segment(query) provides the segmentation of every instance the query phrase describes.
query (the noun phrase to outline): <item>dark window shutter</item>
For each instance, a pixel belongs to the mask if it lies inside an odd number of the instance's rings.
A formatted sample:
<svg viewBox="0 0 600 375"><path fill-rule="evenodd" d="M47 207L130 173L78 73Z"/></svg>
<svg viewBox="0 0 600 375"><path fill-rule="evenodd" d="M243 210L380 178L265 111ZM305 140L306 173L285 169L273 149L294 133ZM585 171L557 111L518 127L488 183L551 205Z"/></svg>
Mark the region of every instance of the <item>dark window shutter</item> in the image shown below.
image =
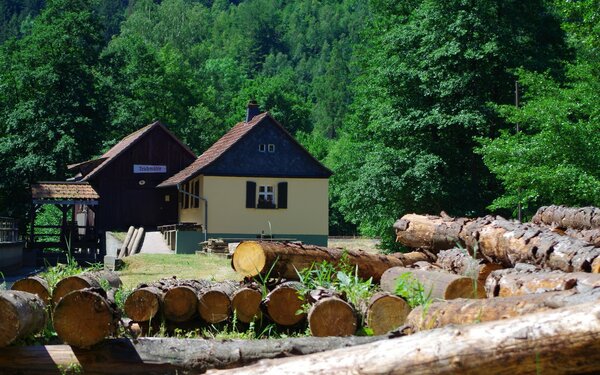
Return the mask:
<svg viewBox="0 0 600 375"><path fill-rule="evenodd" d="M280 182L279 184L278 182L277 201L277 207L280 208L287 208L288 198L288 183L286 182Z"/></svg>
<svg viewBox="0 0 600 375"><path fill-rule="evenodd" d="M247 181L246 184L246 208L256 208L256 183L251 181Z"/></svg>

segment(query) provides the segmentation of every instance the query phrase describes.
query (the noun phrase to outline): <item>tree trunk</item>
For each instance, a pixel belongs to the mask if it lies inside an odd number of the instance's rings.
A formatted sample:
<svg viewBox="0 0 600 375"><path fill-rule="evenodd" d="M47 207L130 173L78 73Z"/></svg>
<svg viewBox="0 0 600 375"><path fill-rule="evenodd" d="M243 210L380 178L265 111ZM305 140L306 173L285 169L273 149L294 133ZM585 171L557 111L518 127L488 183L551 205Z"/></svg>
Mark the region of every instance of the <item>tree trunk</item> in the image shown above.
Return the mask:
<svg viewBox="0 0 600 375"><path fill-rule="evenodd" d="M515 296L556 291L568 290L574 288L581 292L600 286L600 274L583 273L583 272L566 273L559 271L543 272L528 270L521 270L507 269L492 272L488 278L485 286L486 292L488 297L500 297Z"/></svg>
<svg viewBox="0 0 600 375"><path fill-rule="evenodd" d="M474 298L485 298L485 292L484 287L475 280L471 278L448 273L444 271L429 271L397 267L393 267L386 271L381 278L381 288L385 291L395 294L399 277L405 273L409 273L419 282L423 285L425 295L435 299Z"/></svg>
<svg viewBox="0 0 600 375"><path fill-rule="evenodd" d="M288 356L302 355L340 348L344 348L387 339L384 335L375 337L337 337L321 338L309 337L272 340L228 340L224 341L197 339L152 338L140 338L136 340L120 339L107 340L91 349L79 349L64 345L17 347L4 348L0 354L0 372L28 375L63 373L69 369L87 374L118 374L135 375L196 373L200 373L212 368L234 368L255 362L261 359Z"/></svg>
<svg viewBox="0 0 600 375"><path fill-rule="evenodd" d="M198 312L201 318L205 321L212 324L222 322L228 319L231 315L231 300L235 291L239 288L239 283L232 281L224 281L209 286L200 291L198 295Z"/></svg>
<svg viewBox="0 0 600 375"><path fill-rule="evenodd" d="M354 307L342 299L340 294L332 290L318 289L310 292L308 300L311 305L309 309L307 318L311 334L316 337L339 336L351 336L356 332L358 325L358 318L356 313Z"/></svg>
<svg viewBox="0 0 600 375"><path fill-rule="evenodd" d="M532 295L525 295L493 298L477 300L463 299L441 302L434 302L426 307L420 306L414 309L408 316L406 323L414 331L438 328L451 324L461 325L505 319L522 316L526 314L541 312L574 305L600 301L600 289L596 289L583 293L578 293L574 290L555 292L550 292Z"/></svg>
<svg viewBox="0 0 600 375"><path fill-rule="evenodd" d="M22 291L12 290L10 291L0 291L0 349L6 346L17 340L38 332L45 328L47 316L46 311L46 306L43 300L35 294Z"/></svg>
<svg viewBox="0 0 600 375"><path fill-rule="evenodd" d="M517 263L522 262L538 265L545 268L561 270L567 272L590 272L595 271L592 266L594 260L600 256L600 249L584 241L561 235L535 225L508 221L502 218L487 217L471 220L462 218L454 219L446 217L424 216L411 214L405 216L394 224L398 241L407 246L423 247L435 252L453 247L457 244L468 249L472 255L476 249L478 254L489 261L510 267Z"/></svg>
<svg viewBox="0 0 600 375"><path fill-rule="evenodd" d="M536 224L544 224L565 229L570 228L577 230L600 229L600 208L594 207L584 207L578 208L552 205L540 207L532 219L532 222Z"/></svg>
<svg viewBox="0 0 600 375"><path fill-rule="evenodd" d="M160 312L162 308L164 294L163 290L153 286L144 287L138 288L131 293L127 298L124 305L125 314L134 321L139 322L146 322L160 317Z"/></svg>
<svg viewBox="0 0 600 375"><path fill-rule="evenodd" d="M211 285L211 282L204 280L179 280L173 279L166 292L163 299L164 305L164 315L166 319L175 322L185 322L197 316L198 312L198 294L205 288Z"/></svg>
<svg viewBox="0 0 600 375"><path fill-rule="evenodd" d="M247 277L270 274L270 277L280 277L290 280L298 280L297 271L310 267L314 263L325 261L336 265L345 253L348 264L358 267L358 275L365 280L372 277L374 281L378 282L383 272L387 269L394 266L408 266L413 258L407 257L402 258L386 255L368 253L360 250L356 251L335 249L315 246L285 243L245 241L239 244L233 255L232 264L235 271Z"/></svg>
<svg viewBox="0 0 600 375"><path fill-rule="evenodd" d="M49 304L51 303L51 298L50 289L47 281L40 277L36 276L32 276L19 280L14 283L11 288L12 290L28 292L29 293L36 294L44 303Z"/></svg>
<svg viewBox="0 0 600 375"><path fill-rule="evenodd" d="M128 247L130 244L134 234L135 230L134 226L130 226L127 233L123 243L122 243L121 247L118 252L117 257L118 259L122 259L124 257L128 255Z"/></svg>
<svg viewBox="0 0 600 375"><path fill-rule="evenodd" d="M137 231L136 235L132 242L131 251L130 255L134 255L140 252L144 240L145 230L143 227L139 227Z"/></svg>
<svg viewBox="0 0 600 375"><path fill-rule="evenodd" d="M88 288L101 288L103 283L108 283L109 286L113 288L117 288L121 287L122 283L117 273L109 271L94 271L90 272L85 272L78 275L67 277L59 281L53 290L52 299L54 306L58 303L60 299L72 291Z"/></svg>
<svg viewBox="0 0 600 375"><path fill-rule="evenodd" d="M247 285L236 290L233 295L231 300L232 310L235 312L238 321L245 323L249 323L262 316L260 306L262 299L262 294L257 286Z"/></svg>
<svg viewBox="0 0 600 375"><path fill-rule="evenodd" d="M483 259L474 259L466 250L458 248L440 251L437 255L437 259L435 264L439 266L446 271L456 274L474 278L483 285L484 285L489 274L493 271L504 268L502 265L494 263L490 263Z"/></svg>
<svg viewBox="0 0 600 375"><path fill-rule="evenodd" d="M379 292L372 296L368 303L365 318L366 325L372 330L374 335L379 335L384 334L399 327L404 324L407 317L410 313L411 309L407 302L402 298L393 294L384 292Z"/></svg>
<svg viewBox="0 0 600 375"><path fill-rule="evenodd" d="M548 312L527 315L517 318L458 327L450 327L420 332L415 335L298 357L264 360L254 365L226 371L212 371L208 373L223 375L232 374L312 374L347 373L370 374L515 374L519 373L564 374L598 373L600 369L600 304L593 303L573 306Z"/></svg>
<svg viewBox="0 0 600 375"><path fill-rule="evenodd" d="M108 295L102 288L89 288L85 289L73 291L62 298L56 306L53 316L53 321L54 327L59 337L66 343L76 347L87 348L100 342L105 338L114 334L117 326L119 317L113 295L109 291Z"/></svg>
<svg viewBox="0 0 600 375"><path fill-rule="evenodd" d="M264 307L269 318L276 323L283 326L293 326L303 321L306 317L306 313L297 314L298 311L302 309L303 301L298 294L302 287L301 283L292 281L290 282L285 282L278 286L269 293L263 302Z"/></svg>

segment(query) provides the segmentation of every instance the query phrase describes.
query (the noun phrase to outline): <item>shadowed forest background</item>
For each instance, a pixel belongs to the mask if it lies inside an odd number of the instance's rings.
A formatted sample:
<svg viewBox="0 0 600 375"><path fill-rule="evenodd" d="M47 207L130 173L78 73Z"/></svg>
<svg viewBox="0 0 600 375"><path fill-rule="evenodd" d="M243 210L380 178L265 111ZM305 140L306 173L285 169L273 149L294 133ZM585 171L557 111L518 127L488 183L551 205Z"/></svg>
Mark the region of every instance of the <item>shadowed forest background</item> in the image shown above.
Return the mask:
<svg viewBox="0 0 600 375"><path fill-rule="evenodd" d="M0 0L0 214L18 217L25 223L29 198L28 183L40 180L63 180L69 176L66 165L96 157L127 134L155 120L161 120L199 155L244 116L246 102L252 97L286 127L304 146L335 173L330 182L330 234L380 235L388 245L392 237L391 224L405 212L434 213L444 210L451 215L482 215L492 212L512 217L520 201L527 217L543 204L600 205L600 5L597 0L412 0L402 1L380 0L248 0L244 1L144 0ZM520 86L520 108L514 108L516 80Z"/></svg>

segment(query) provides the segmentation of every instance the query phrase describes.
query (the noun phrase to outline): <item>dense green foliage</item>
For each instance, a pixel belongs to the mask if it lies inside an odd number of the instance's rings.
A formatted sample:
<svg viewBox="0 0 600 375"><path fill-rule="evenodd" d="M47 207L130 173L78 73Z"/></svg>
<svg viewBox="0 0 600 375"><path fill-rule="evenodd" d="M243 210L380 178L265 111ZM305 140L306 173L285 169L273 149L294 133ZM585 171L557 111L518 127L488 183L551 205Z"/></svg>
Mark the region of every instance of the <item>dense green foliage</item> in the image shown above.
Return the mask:
<svg viewBox="0 0 600 375"><path fill-rule="evenodd" d="M361 233L391 239L390 224L407 211L434 213L443 210L454 215L479 215L491 209L510 214L520 201L529 213L542 203L600 204L598 113L600 15L597 0L507 0L413 0L407 1L371 0L161 0L45 0L0 0L0 207L4 213L23 217L27 207L27 184L36 180L66 178L66 164L93 158L128 133L152 121L160 120L200 154L243 116L246 102L253 97L287 127L315 156L331 167L331 233L352 233L357 225ZM519 110L512 107L516 79L523 89ZM513 132L518 122L523 132Z"/></svg>

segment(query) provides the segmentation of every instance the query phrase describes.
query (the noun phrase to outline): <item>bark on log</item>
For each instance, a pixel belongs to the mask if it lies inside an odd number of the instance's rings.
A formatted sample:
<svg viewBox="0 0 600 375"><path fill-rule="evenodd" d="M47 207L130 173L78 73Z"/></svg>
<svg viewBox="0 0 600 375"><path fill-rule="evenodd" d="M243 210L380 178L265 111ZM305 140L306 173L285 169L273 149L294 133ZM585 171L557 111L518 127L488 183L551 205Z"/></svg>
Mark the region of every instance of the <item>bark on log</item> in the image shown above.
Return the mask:
<svg viewBox="0 0 600 375"><path fill-rule="evenodd" d="M125 302L124 306L124 310L127 316L136 322L142 322L149 321L153 319L157 319L162 320L163 303L164 297L169 288L177 285L179 281L175 278L164 278L151 283L143 283L138 285L135 290L130 293Z"/></svg>
<svg viewBox="0 0 600 375"><path fill-rule="evenodd" d="M544 224L559 227L564 229L569 228L579 230L596 229L600 229L600 208L594 207L583 207L579 208L575 207L569 207L552 205L540 207L532 219L532 222L536 224Z"/></svg>
<svg viewBox="0 0 600 375"><path fill-rule="evenodd" d="M224 341L196 339L150 338L140 338L136 340L120 339L108 339L91 349L73 348L67 345L32 346L26 347L10 347L3 349L0 353L0 373L29 375L64 373L65 369L81 369L81 373L90 374L117 374L136 375L198 373L214 368L233 368L256 362L260 359L309 354L333 349L350 347L387 339L386 335L374 337L340 337L319 338L309 337L272 340L228 340Z"/></svg>
<svg viewBox="0 0 600 375"><path fill-rule="evenodd" d="M198 312L201 318L205 321L213 324L222 322L228 319L231 315L231 300L235 291L239 288L239 284L233 281L225 281L213 284L199 292L198 297Z"/></svg>
<svg viewBox="0 0 600 375"><path fill-rule="evenodd" d="M360 250L356 251L344 250L291 243L283 243L247 241L240 243L233 254L232 265L235 271L247 277L270 273L270 277L280 277L290 280L298 280L297 271L310 267L314 263L325 261L336 265L345 253L349 265L358 266L358 275L365 280L372 277L374 281L378 282L383 272L387 269L394 266L406 266L412 263L414 257L410 256L401 258L387 255L368 253Z"/></svg>
<svg viewBox="0 0 600 375"><path fill-rule="evenodd" d="M303 302L298 293L302 286L299 282L289 281L278 286L269 293L263 302L263 305L267 316L276 323L283 326L293 326L303 321L306 317L306 313L298 314L296 313L302 309Z"/></svg>
<svg viewBox="0 0 600 375"><path fill-rule="evenodd" d="M81 290L76 290L68 294L61 299L56 306L53 315L53 324L58 336L66 343L76 347L86 348L96 344L115 333L119 317L116 305L114 301L114 296L100 288L88 288Z"/></svg>
<svg viewBox="0 0 600 375"><path fill-rule="evenodd" d="M198 315L198 295L201 290L211 285L210 281L202 280L179 280L173 279L172 283L165 294L163 299L164 305L164 315L166 319L175 322L184 322Z"/></svg>
<svg viewBox="0 0 600 375"><path fill-rule="evenodd" d="M43 300L35 294L22 291L12 290L10 291L0 291L0 348L7 346L16 340L38 332L44 329L47 317L46 310L46 306Z"/></svg>
<svg viewBox="0 0 600 375"><path fill-rule="evenodd" d="M117 256L118 259L121 259L128 255L128 248L134 235L135 229L133 226L130 226L127 233L123 243L122 244Z"/></svg>
<svg viewBox="0 0 600 375"><path fill-rule="evenodd" d="M410 214L405 216L394 224L398 241L408 246L414 246L423 247L433 251L438 251L450 248L457 244L467 248L473 254L477 248L477 253L491 262L498 263L508 267L520 262L538 265L545 268L561 270L567 272L593 272L592 265L595 259L600 256L600 248L583 241L559 234L532 224L522 224L499 218L488 217L471 220L463 218L454 219Z"/></svg>
<svg viewBox="0 0 600 375"><path fill-rule="evenodd" d="M409 273L422 284L426 295L429 294L431 298L438 299L471 298L485 298L485 293L484 286L473 279L466 277L448 273L443 271L428 271L398 267L394 267L386 271L381 278L381 288L385 291L395 294L397 285L398 278L405 273Z"/></svg>
<svg viewBox="0 0 600 375"><path fill-rule="evenodd" d="M596 373L600 371L600 304L594 303L574 306L543 313L531 314L518 318L457 327L450 327L420 332L415 335L299 357L264 360L254 365L227 371L212 371L208 373L221 375L232 374L303 374L346 373L375 374L502 374L528 373L561 374Z"/></svg>
<svg viewBox="0 0 600 375"><path fill-rule="evenodd" d="M233 295L231 301L232 309L235 313L238 321L245 323L250 323L256 319L260 319L262 315L260 308L260 306L262 299L262 293L256 286L248 285L237 290Z"/></svg>
<svg viewBox="0 0 600 375"><path fill-rule="evenodd" d="M308 300L311 305L309 309L307 319L312 336L318 337L337 336L351 336L356 332L358 325L358 317L353 306L342 299L338 292L330 290L322 289L318 289L310 292Z"/></svg>
<svg viewBox="0 0 600 375"><path fill-rule="evenodd" d="M384 292L379 292L371 297L367 306L367 311L365 317L365 321L367 326L372 329L374 335L379 335L384 334L399 327L404 324L407 317L410 313L411 309L407 302L402 298L393 294Z"/></svg>
<svg viewBox="0 0 600 375"><path fill-rule="evenodd" d="M406 324L410 326L413 331L432 329L441 327L451 324L461 325L505 319L522 316L526 314L541 312L581 304L600 301L600 288L583 293L578 293L574 290L527 295L494 298L477 300L463 299L441 302L435 302L424 308L420 306L414 309L407 317Z"/></svg>
<svg viewBox="0 0 600 375"><path fill-rule="evenodd" d="M488 278L485 287L488 298L499 297L514 296L564 290L575 289L579 292L584 292L596 287L600 287L600 274L583 273L583 272L566 273L559 271L543 272L528 270L521 271L510 269L493 271Z"/></svg>
<svg viewBox="0 0 600 375"><path fill-rule="evenodd" d="M99 271L85 272L78 275L67 277L59 281L55 287L52 294L52 299L54 306L58 303L60 299L70 292L87 288L101 288L101 284L105 282L112 288L117 288L121 287L122 283L117 273L115 272L101 270L103 271Z"/></svg>
<svg viewBox="0 0 600 375"><path fill-rule="evenodd" d="M44 303L49 304L51 303L51 298L50 289L48 284L46 280L40 277L36 276L32 276L18 280L12 285L11 290L23 291L26 292L36 294Z"/></svg>
<svg viewBox="0 0 600 375"><path fill-rule="evenodd" d="M490 263L483 259L474 259L466 250L458 248L453 249L440 251L437 255L437 259L435 264L439 266L446 271L457 274L473 278L484 285L489 274L493 271L504 268L502 265L494 263Z"/></svg>

